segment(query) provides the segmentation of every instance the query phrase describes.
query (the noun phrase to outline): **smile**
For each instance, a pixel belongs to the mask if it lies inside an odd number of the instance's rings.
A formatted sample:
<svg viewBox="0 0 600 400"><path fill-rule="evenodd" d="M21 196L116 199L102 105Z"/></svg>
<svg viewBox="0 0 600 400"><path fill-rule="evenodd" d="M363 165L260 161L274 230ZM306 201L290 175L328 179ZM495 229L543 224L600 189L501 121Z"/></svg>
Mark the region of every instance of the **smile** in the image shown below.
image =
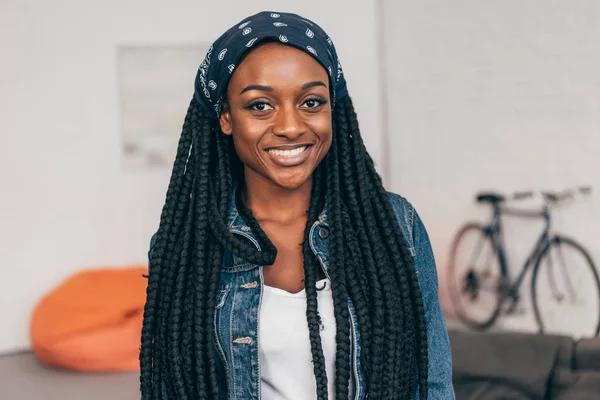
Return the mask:
<svg viewBox="0 0 600 400"><path fill-rule="evenodd" d="M305 162L308 158L311 152L313 145L302 145L295 148L286 148L288 149L277 148L267 149L266 152L271 160L276 164L283 167L290 167L299 165Z"/></svg>
<svg viewBox="0 0 600 400"><path fill-rule="evenodd" d="M289 157L293 157L297 156L306 150L306 149L310 146L307 145L300 147L290 150L284 150L274 149L266 150L270 153L279 156Z"/></svg>

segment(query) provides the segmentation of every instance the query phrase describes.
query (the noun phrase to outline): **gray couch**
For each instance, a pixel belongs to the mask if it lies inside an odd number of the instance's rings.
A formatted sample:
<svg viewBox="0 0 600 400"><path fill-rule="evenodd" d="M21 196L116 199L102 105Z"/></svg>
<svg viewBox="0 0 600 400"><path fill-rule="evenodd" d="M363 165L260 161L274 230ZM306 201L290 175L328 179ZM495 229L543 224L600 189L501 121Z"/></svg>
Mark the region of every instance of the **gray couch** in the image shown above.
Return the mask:
<svg viewBox="0 0 600 400"><path fill-rule="evenodd" d="M453 378L457 400L501 400L505 399L558 400L600 400L600 338L574 340L569 337L515 333L480 333L457 331L450 331L450 338L453 356Z"/></svg>

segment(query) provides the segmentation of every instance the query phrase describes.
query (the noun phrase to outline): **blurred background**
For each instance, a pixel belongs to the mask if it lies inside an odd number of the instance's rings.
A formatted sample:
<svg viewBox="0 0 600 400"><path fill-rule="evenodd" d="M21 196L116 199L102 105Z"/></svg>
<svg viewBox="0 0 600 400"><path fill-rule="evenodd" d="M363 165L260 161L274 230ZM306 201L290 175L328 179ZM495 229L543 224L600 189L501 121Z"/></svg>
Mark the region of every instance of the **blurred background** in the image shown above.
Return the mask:
<svg viewBox="0 0 600 400"><path fill-rule="evenodd" d="M530 389L527 395L500 397L484 376L475 376L485 389L475 389L469 379L482 370L475 359L463 361L461 347L481 342L481 355L511 352L493 343L512 343L521 338L529 349L543 342L532 310L528 272L520 289L520 301L513 312L501 315L487 334L475 334L458 320L448 289L451 244L459 228L468 221L490 222L491 206L474 202L477 192L490 191L509 196L516 191L533 191L537 195L514 204L534 211L545 204L539 192L600 185L600 3L592 0L477 1L473 0L286 1L228 2L131 0L80 1L2 0L0 4L0 126L0 178L3 189L0 199L0 258L2 262L0 301L0 399L43 398L137 398L137 374L64 375L43 369L30 357L32 314L43 298L75 273L92 268L145 266L150 237L156 231L171 170L172 154L193 89L194 75L209 45L224 31L247 16L262 10L295 12L316 21L330 34L336 45L360 120L361 131L388 189L404 196L414 205L427 227L437 261L441 301L453 342L457 398L595 398L547 387ZM592 360L584 382L600 392L600 348L584 325L600 317L600 298L594 285L582 296L593 301L591 308L575 307L565 312L572 318L559 342L552 342L554 355L568 350L568 374L562 390L575 380L572 361L580 339L590 340L582 357ZM600 260L600 195L593 192L552 210L552 228L584 246L593 260ZM543 220L503 219L508 270L514 279L544 228ZM554 372L542 368L532 380L547 382ZM515 370L512 359L496 364ZM544 361L555 367L559 356ZM22 372L16 380L4 374Z"/></svg>

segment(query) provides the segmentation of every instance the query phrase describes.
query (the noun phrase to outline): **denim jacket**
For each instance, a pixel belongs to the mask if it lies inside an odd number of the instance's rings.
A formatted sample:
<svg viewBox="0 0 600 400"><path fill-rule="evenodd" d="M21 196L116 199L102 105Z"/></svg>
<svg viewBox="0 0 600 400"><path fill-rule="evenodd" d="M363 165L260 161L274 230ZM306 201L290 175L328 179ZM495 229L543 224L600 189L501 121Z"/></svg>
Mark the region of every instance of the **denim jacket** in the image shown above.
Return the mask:
<svg viewBox="0 0 600 400"><path fill-rule="evenodd" d="M217 372L220 379L220 400L260 400L259 315L264 283L262 266L252 264L227 251L224 255L217 295L216 310L214 319L215 333L215 350L217 354ZM389 197L398 222L413 257L425 308L428 350L428 398L432 400L451 400L455 398L452 383L452 366L449 340L438 298L438 282L434 258L427 233L418 215L410 203L401 196L389 192ZM360 332L355 311L352 302L347 300L351 319L351 341L352 345L350 399L360 400L367 399L364 375L360 360ZM329 235L327 211L326 207L310 230L310 245L328 278L328 239ZM247 238L259 248L258 242L237 210L234 193L228 220L229 230L233 233ZM414 399L420 398L416 384ZM163 400L168 399L163 389Z"/></svg>

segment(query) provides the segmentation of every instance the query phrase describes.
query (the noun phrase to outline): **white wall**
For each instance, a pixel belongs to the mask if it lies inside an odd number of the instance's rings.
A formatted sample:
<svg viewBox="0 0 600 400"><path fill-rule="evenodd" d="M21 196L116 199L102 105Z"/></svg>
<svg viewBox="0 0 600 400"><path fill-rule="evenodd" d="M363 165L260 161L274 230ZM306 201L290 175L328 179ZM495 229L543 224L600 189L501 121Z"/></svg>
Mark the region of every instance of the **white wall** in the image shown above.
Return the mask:
<svg viewBox="0 0 600 400"><path fill-rule="evenodd" d="M0 280L0 353L28 347L28 321L31 310L40 296L73 272L88 266L145 263L149 237L156 230L170 173L167 168L124 173L121 166L116 60L117 46L121 44L184 44L214 40L223 31L246 16L264 9L297 12L315 20L330 33L338 48L359 114L366 141L376 162L381 159L379 82L375 42L375 5L369 1L260 1L260 8L255 1L185 1L127 0L83 1L4 0L0 4L0 47L2 51L0 66L0 180L3 189L0 198L0 257L2 276ZM190 99L194 85L190 80ZM198 64L204 55L198 54Z"/></svg>
<svg viewBox="0 0 600 400"><path fill-rule="evenodd" d="M579 184L595 185L596 193L591 200L564 208L556 213L556 228L577 239L591 250L593 257L600 263L600 58L600 2L580 0L493 1L459 0L450 2L441 0L381 0L385 24L386 64L387 133L390 143L391 188L407 197L414 203L429 229L439 266L442 282L451 238L460 225L468 219L487 217L487 209L474 205L473 196L479 189L493 189L503 192L528 189L558 189ZM510 260L513 266L520 265L541 224L524 221L509 221L509 247L516 250ZM531 313L505 321L506 326L525 329L533 329ZM446 303L445 286L441 285L442 297Z"/></svg>

